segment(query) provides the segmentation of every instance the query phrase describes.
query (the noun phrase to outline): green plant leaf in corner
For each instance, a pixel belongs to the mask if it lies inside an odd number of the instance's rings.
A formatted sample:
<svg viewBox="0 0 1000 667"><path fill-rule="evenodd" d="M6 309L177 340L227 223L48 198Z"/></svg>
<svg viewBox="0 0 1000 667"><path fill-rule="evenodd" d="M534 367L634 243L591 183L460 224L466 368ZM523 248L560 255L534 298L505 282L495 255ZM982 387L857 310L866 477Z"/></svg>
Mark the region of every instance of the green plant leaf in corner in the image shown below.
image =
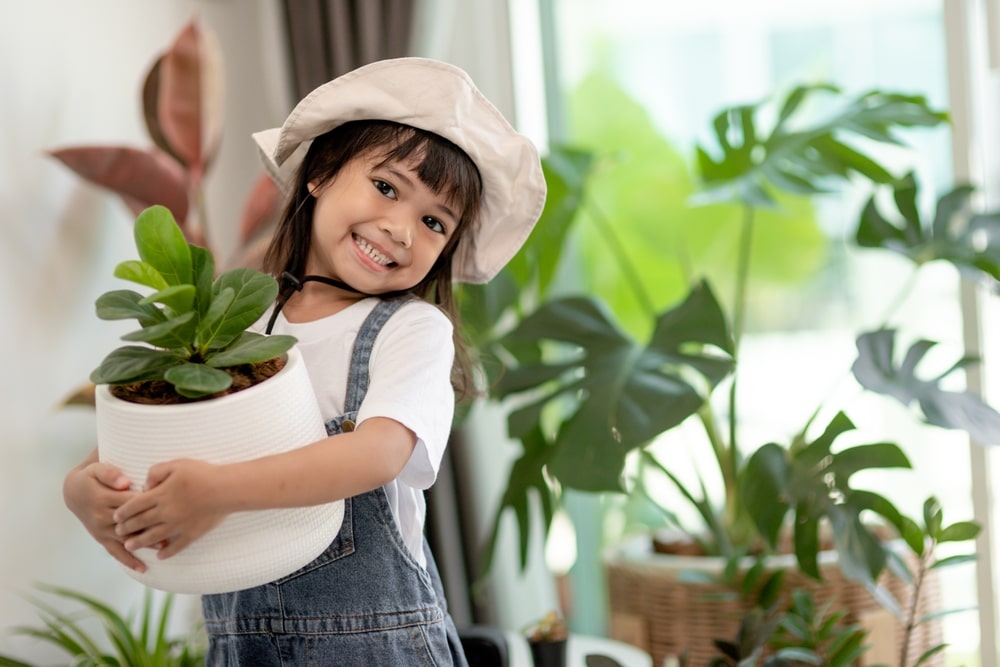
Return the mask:
<svg viewBox="0 0 1000 667"><path fill-rule="evenodd" d="M213 297L230 288L234 291L234 296L232 301L209 331L200 332L201 341L209 349L218 348L227 345L236 338L248 327L258 320L274 301L278 291L278 284L271 276L246 268L238 268L227 271L217 278L213 286Z"/></svg>
<svg viewBox="0 0 1000 667"><path fill-rule="evenodd" d="M1000 414L972 391L951 391L940 388L939 384L942 379L971 362L968 358L960 360L947 372L932 380L923 380L917 377L916 368L930 349L937 344L932 341L918 341L912 345L897 367L894 357L896 330L884 329L861 334L857 339L858 356L852 367L853 374L861 385L871 391L893 397L905 406L918 403L928 423L945 428L965 430L977 442L984 445L1000 445Z"/></svg>
<svg viewBox="0 0 1000 667"><path fill-rule="evenodd" d="M184 363L168 369L164 374L164 379L174 385L176 390L179 394L188 398L198 398L226 390L232 383L232 377L224 371L208 367L202 364Z"/></svg>

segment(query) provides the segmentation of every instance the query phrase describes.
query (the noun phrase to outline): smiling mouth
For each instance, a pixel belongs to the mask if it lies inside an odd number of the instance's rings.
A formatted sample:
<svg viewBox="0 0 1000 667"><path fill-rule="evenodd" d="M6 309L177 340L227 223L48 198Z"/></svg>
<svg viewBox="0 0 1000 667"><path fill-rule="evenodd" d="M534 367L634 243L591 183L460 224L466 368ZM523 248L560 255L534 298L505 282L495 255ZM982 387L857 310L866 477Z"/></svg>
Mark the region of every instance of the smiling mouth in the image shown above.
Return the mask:
<svg viewBox="0 0 1000 667"><path fill-rule="evenodd" d="M361 237L357 235L352 235L357 246L367 257L380 266L389 267L397 265L391 258L385 255Z"/></svg>

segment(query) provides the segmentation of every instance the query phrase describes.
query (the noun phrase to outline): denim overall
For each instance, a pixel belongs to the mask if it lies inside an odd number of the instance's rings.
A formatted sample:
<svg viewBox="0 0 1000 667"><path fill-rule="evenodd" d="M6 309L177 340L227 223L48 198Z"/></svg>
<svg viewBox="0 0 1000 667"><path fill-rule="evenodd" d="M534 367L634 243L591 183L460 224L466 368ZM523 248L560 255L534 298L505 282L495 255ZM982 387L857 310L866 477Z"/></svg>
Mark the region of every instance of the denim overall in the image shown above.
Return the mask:
<svg viewBox="0 0 1000 667"><path fill-rule="evenodd" d="M272 583L236 592L203 596L202 605L209 642L206 664L212 667L220 665L279 666L416 667L420 666L467 665L455 627L447 611L439 576L425 539L426 570L415 560L406 547L390 509L383 487L345 500L345 514L340 532L323 554L299 570ZM383 324L407 299L382 299L363 323L355 342L348 380L345 414L326 423L329 435L340 433L346 420L354 420L366 392L371 348Z"/></svg>

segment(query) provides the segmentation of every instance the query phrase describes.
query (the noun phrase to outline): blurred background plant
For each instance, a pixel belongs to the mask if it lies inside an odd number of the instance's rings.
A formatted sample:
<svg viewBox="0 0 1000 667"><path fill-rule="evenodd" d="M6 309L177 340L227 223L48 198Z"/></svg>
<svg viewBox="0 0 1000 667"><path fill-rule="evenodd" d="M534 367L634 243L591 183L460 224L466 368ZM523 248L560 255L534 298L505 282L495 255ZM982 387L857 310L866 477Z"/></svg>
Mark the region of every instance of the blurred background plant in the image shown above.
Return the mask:
<svg viewBox="0 0 1000 667"><path fill-rule="evenodd" d="M204 634L191 632L178 639L168 636L168 626L174 598L172 594L158 594L146 588L141 609L124 616L100 600L73 590L54 586L38 585L39 591L50 597L79 604L81 609L75 612L60 611L40 597L28 596L40 616L41 625L23 625L12 630L13 635L26 637L49 644L64 652L74 665L102 665L118 667L193 667L205 664ZM0 654L0 667L34 667L31 663Z"/></svg>

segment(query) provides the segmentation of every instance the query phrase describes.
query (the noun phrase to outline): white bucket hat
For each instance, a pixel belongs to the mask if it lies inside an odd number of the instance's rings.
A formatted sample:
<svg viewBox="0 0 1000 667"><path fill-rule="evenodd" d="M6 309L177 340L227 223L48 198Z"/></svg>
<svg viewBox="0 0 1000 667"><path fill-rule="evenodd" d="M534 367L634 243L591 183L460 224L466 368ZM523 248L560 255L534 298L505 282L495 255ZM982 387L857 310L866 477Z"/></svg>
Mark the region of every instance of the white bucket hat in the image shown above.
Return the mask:
<svg viewBox="0 0 1000 667"><path fill-rule="evenodd" d="M452 65L429 59L409 57L379 61L353 70L313 90L296 106L281 127L253 134L269 174L286 191L294 186L294 180L311 140L348 121L370 119L389 120L435 133L460 147L475 162L483 181L483 199L479 218L459 243L453 262L453 279L466 283L485 283L492 279L523 245L542 212L547 191L537 150L529 139L515 131L496 108L480 92L466 72Z"/></svg>

